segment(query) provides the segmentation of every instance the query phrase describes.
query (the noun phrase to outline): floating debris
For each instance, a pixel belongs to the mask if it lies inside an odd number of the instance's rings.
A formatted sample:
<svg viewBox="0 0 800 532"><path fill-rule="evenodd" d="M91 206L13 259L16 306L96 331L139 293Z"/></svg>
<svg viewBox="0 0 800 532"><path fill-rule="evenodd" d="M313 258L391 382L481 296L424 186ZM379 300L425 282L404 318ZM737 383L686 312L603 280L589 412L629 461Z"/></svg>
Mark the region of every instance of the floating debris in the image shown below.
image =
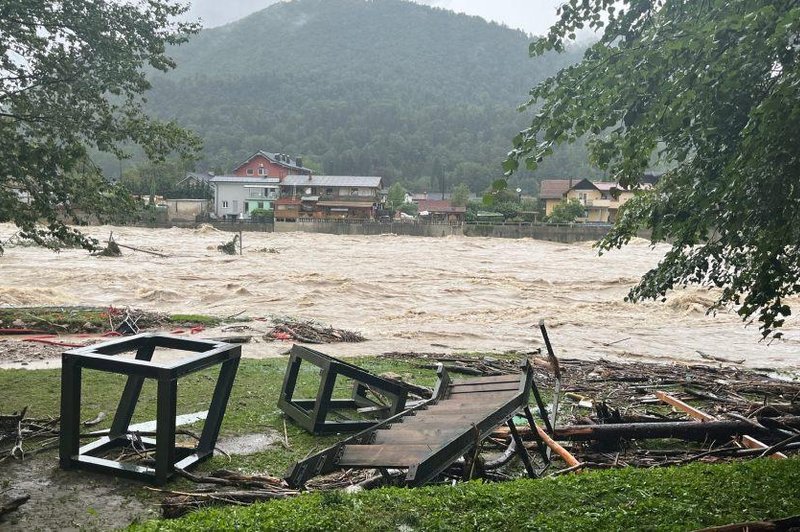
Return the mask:
<svg viewBox="0 0 800 532"><path fill-rule="evenodd" d="M316 344L348 342L362 342L366 340L360 333L343 329L337 329L329 326L325 326L311 321L304 321L289 319L273 319L274 327L264 335L264 339L269 340L275 340L298 341L304 343Z"/></svg>

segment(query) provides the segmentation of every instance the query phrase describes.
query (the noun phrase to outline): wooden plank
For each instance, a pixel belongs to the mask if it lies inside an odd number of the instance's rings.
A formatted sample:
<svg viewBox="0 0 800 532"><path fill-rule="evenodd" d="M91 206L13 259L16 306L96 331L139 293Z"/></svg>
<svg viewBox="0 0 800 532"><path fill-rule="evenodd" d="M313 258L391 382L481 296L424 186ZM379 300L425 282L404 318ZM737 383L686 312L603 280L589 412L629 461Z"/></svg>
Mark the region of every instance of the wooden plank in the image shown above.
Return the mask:
<svg viewBox="0 0 800 532"><path fill-rule="evenodd" d="M408 467L417 463L437 449L425 444L409 445L346 445L337 464L344 467Z"/></svg>
<svg viewBox="0 0 800 532"><path fill-rule="evenodd" d="M377 432L374 443L379 444L404 443L433 444L447 441L464 432L462 427L457 428L437 429L431 428L420 430L407 429L399 425L397 427L387 431L381 431Z"/></svg>
<svg viewBox="0 0 800 532"><path fill-rule="evenodd" d="M705 422L717 421L716 417L701 411L661 391L656 391L655 394L658 399L679 409L685 412L691 417L700 421ZM770 446L748 435L741 436L741 446L753 449L766 449ZM778 452L770 455L771 458L778 459L788 459L785 454Z"/></svg>
<svg viewBox="0 0 800 532"><path fill-rule="evenodd" d="M769 446L758 440L748 435L741 436L741 442L743 446L748 448L755 449L767 449ZM780 452L777 452L770 455L770 458L779 459L787 459L788 457L784 454Z"/></svg>
<svg viewBox="0 0 800 532"><path fill-rule="evenodd" d="M429 409L415 417L439 416L446 415L465 415L470 414L478 416L483 413L489 414L497 408L492 405L484 405L473 404L454 407L445 407L434 409Z"/></svg>
<svg viewBox="0 0 800 532"><path fill-rule="evenodd" d="M658 399L686 413L691 417L697 420L705 422L717 420L716 418L699 410L676 398L662 391L656 391L655 394Z"/></svg>
<svg viewBox="0 0 800 532"><path fill-rule="evenodd" d="M509 382L520 383L520 375L501 375L503 376L484 377L472 379L456 380L450 385L454 386L458 386L474 384L505 383L511 383Z"/></svg>
<svg viewBox="0 0 800 532"><path fill-rule="evenodd" d="M450 389L450 395L451 397L456 395L468 393L491 393L508 391L509 392L517 392L519 389L519 383L490 383L488 384L479 384L454 388Z"/></svg>

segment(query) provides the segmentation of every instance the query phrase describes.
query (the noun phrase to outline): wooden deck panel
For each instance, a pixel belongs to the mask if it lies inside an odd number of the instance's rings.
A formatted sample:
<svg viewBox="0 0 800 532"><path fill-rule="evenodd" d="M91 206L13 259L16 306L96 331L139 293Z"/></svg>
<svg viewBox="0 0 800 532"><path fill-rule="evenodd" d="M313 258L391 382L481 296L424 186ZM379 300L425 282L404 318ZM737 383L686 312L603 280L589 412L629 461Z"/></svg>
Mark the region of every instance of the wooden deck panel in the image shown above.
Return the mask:
<svg viewBox="0 0 800 532"><path fill-rule="evenodd" d="M422 460L437 450L437 446L433 446L426 444L394 444L388 445L375 444L371 445L346 445L338 464L344 467L407 467Z"/></svg>

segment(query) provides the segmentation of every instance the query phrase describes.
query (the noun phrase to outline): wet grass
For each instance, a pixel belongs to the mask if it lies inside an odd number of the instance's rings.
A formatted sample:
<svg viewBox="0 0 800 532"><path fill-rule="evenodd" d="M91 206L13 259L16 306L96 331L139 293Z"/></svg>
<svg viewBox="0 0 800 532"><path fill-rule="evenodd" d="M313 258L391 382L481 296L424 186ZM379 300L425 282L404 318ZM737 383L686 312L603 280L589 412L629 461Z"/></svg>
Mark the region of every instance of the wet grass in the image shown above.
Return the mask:
<svg viewBox="0 0 800 532"><path fill-rule="evenodd" d="M498 484L469 483L413 489L385 488L349 495L341 493L319 493L245 507L210 508L174 521L155 521L135 526L134 530L414 530L691 530L703 527L755 520L778 519L800 514L800 460L759 460L714 465L697 464L676 468L599 471L541 480L524 479Z"/></svg>
<svg viewBox="0 0 800 532"><path fill-rule="evenodd" d="M109 308L77 307L66 307L20 307L0 308L0 328L27 328L53 334L68 334L105 331L110 330ZM156 313L137 311L137 325L142 329L149 329L167 325L195 326L200 325L208 327L216 326L224 322L223 318L200 314L184 314L162 315ZM121 319L121 314L113 314L112 319L116 325ZM247 318L237 318L237 321L247 321Z"/></svg>
<svg viewBox="0 0 800 532"><path fill-rule="evenodd" d="M543 480L517 480L500 484L471 483L413 489L385 488L357 494L315 494L243 508L215 508L204 510L177 521L155 521L136 526L137 530L206 530L227 529L282 530L365 530L410 529L495 530L499 529L574 530L685 530L746 520L782 518L800 513L800 459L785 460L755 460L714 465L699 464L665 469L629 469L586 473ZM285 418L276 405L286 365L286 358L261 360L242 360L222 429L221 438L245 434L264 433L288 437L289 448L277 443L260 452L228 458L219 454L198 467L200 472L223 468L281 476L292 462L335 442L338 437L314 438ZM29 417L58 416L60 389L60 370L0 370L0 412L7 413L27 407ZM84 371L82 419L93 419L101 410L110 416L94 429L108 428L124 383L122 376L92 371ZM188 413L206 409L217 377L215 368L179 380L178 412ZM360 358L352 361L375 373L392 371L423 385L433 386L436 373L399 360ZM155 419L155 385L146 382L133 422ZM298 395L314 397L320 375L315 366L303 365L298 382ZM141 489L131 489L131 494L156 504L158 495ZM344 397L350 392L346 382L339 382L335 396ZM187 481L177 480L168 487L175 489L189 488ZM187 427L199 431L200 423Z"/></svg>
<svg viewBox="0 0 800 532"><path fill-rule="evenodd" d="M316 437L309 434L289 420L284 423L285 418L277 403L286 367L286 357L262 360L242 359L221 430L221 438L253 433L276 434L288 437L289 447L277 444L264 451L248 455L233 455L230 460L219 453L199 467L200 471L227 468L282 476L289 465L315 449L321 449L335 442L337 437ZM60 387L60 370L0 370L0 388L4 391L0 399L0 413L10 413L28 407L28 417L57 417L59 413ZM123 376L84 369L83 375L81 420L94 419L100 411L109 414L105 421L92 429L97 430L108 429L125 381ZM178 414L207 410L219 368L210 369L181 378L178 383ZM400 374L419 384L432 386L435 381L435 371L416 368L406 362L372 358L361 358L352 361L375 373L391 372ZM156 415L156 387L154 381L146 381L132 423L154 420ZM315 398L319 382L319 369L304 363L299 376L296 397ZM334 397L348 397L350 392L349 383L343 379L338 379ZM194 431L200 431L202 422L182 427Z"/></svg>

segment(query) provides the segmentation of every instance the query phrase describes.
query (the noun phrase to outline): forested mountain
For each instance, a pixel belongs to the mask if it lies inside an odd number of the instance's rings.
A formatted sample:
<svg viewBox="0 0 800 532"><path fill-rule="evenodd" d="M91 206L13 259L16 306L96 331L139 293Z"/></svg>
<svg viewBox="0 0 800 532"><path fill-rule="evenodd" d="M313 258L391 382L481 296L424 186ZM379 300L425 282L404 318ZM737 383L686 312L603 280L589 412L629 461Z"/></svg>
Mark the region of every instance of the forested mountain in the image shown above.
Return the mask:
<svg viewBox="0 0 800 532"><path fill-rule="evenodd" d="M438 190L443 176L448 187L463 181L477 192L503 173L500 165L511 145L511 139L530 119L516 110L533 84L580 57L580 51L531 59L528 54L529 35L472 17L399 0L297 0L272 6L234 23L204 31L171 53L179 65L175 71L154 77L148 105L154 115L173 119L201 134L206 146L197 168L230 170L232 165L258 149L302 155L305 161L324 173L376 175ZM585 152L577 147L546 163L536 175L582 177L594 174L585 163Z"/></svg>

